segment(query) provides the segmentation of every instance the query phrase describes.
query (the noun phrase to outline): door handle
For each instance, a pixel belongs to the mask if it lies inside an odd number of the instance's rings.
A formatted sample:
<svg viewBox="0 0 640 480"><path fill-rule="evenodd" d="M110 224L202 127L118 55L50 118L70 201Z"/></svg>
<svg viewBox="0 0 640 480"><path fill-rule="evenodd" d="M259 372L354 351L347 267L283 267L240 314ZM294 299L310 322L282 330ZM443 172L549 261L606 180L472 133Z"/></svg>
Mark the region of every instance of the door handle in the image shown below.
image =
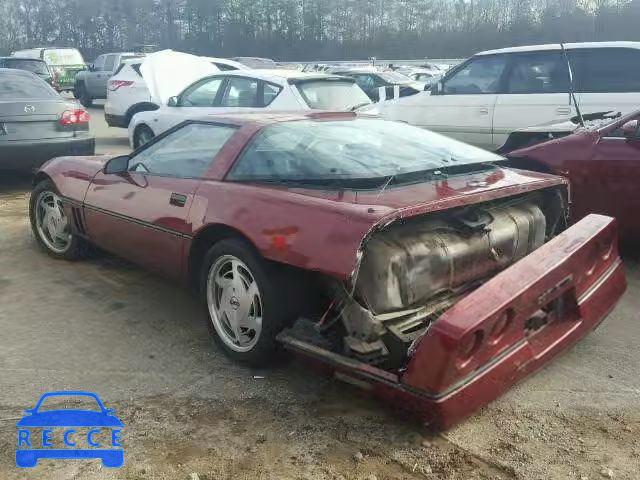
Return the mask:
<svg viewBox="0 0 640 480"><path fill-rule="evenodd" d="M486 107L483 107L479 108L479 114L482 115L488 115L489 113L489 109Z"/></svg>
<svg viewBox="0 0 640 480"><path fill-rule="evenodd" d="M571 113L571 108L569 107L558 107L556 110L557 113L561 115L567 115Z"/></svg>
<svg viewBox="0 0 640 480"><path fill-rule="evenodd" d="M186 195L176 193L172 193L170 197L170 204L176 206L180 207L184 207L186 203L186 199L187 199Z"/></svg>

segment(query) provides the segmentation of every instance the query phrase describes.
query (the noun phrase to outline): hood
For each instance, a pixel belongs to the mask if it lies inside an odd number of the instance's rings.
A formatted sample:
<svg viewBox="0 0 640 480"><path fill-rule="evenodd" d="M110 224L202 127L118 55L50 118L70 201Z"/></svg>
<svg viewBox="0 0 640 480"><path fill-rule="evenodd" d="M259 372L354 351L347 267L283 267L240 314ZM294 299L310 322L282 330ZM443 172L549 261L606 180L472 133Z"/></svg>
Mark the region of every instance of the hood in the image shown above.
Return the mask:
<svg viewBox="0 0 640 480"><path fill-rule="evenodd" d="M204 77L217 73L219 69L203 57L170 50L163 50L146 56L140 67L140 72L150 92L151 100L158 105L166 105L170 97L178 95L187 87L194 82Z"/></svg>

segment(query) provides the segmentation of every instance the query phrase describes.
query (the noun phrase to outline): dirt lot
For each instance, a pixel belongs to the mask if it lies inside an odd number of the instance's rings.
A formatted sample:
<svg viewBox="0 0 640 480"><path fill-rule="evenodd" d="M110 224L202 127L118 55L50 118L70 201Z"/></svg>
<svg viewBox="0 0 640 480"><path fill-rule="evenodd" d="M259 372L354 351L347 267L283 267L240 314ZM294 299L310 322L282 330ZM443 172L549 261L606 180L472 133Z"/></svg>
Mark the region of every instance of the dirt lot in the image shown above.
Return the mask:
<svg viewBox="0 0 640 480"><path fill-rule="evenodd" d="M75 478L178 479L252 479L599 479L612 474L615 479L640 479L640 322L640 262L632 253L626 260L630 288L621 303L600 329L548 367L457 428L442 435L432 435L413 422L404 420L347 386L323 377L291 361L257 372L229 362L208 339L206 326L190 294L106 254L84 263L57 262L38 251L30 233L27 214L29 179L1 176L0 181L0 472L1 479L28 478L57 479ZM42 461L33 470L18 470L13 459L17 438L15 423L26 408L32 408L42 393L54 390L84 390L96 392L123 422L124 467L115 470L102 468L98 460ZM105 127L100 108L94 108L92 126L102 152L127 152L126 132Z"/></svg>

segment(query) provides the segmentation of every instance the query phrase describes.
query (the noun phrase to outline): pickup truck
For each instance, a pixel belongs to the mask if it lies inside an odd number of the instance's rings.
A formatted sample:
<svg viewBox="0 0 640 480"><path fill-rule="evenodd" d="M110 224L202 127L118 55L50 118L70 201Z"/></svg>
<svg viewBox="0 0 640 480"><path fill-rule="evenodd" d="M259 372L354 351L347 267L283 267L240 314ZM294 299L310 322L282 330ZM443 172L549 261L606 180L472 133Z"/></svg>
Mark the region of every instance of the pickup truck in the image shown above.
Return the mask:
<svg viewBox="0 0 640 480"><path fill-rule="evenodd" d="M120 68L124 60L142 57L145 54L139 53L119 52L121 53L109 53L101 55L91 64L89 64L89 69L78 73L75 78L74 91L74 95L86 109L91 107L94 99L105 99L107 96L107 87L108 81Z"/></svg>

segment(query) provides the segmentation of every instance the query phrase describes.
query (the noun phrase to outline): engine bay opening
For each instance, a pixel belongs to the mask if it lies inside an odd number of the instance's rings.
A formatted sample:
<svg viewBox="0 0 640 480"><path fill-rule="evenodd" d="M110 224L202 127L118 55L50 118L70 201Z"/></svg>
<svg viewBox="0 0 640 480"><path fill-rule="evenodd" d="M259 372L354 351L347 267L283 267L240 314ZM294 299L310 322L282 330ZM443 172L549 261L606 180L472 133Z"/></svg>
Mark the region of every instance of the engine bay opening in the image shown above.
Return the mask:
<svg viewBox="0 0 640 480"><path fill-rule="evenodd" d="M324 298L328 299L319 315L297 321L290 333L300 339L338 354L346 356L391 372L398 372L405 364L412 346L445 311L496 274L525 257L568 227L566 189L557 187L518 196L400 220L371 233L362 246L359 267L351 285L329 278L323 282Z"/></svg>

